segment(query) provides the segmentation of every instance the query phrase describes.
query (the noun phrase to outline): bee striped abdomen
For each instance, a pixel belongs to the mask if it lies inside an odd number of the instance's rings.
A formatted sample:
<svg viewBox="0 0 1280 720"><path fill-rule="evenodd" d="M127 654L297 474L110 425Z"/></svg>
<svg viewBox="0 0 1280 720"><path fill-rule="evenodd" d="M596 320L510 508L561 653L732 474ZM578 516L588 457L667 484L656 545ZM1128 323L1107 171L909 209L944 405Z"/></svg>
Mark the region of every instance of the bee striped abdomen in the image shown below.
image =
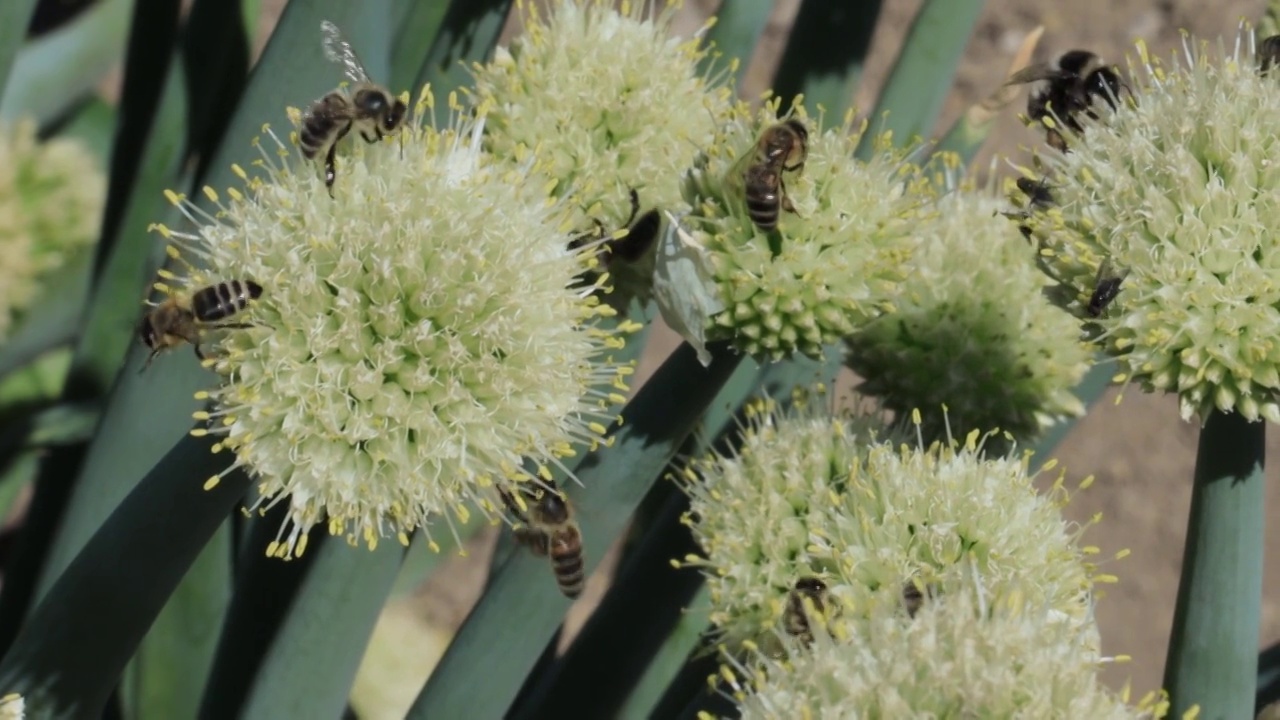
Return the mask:
<svg viewBox="0 0 1280 720"><path fill-rule="evenodd" d="M309 159L315 157L335 139L339 123L347 121L346 114L343 110L348 104L347 98L337 92L333 92L314 102L304 117L299 132L299 145L304 156Z"/></svg>
<svg viewBox="0 0 1280 720"><path fill-rule="evenodd" d="M207 323L222 320L241 311L252 301L260 297L263 291L262 286L251 280L234 279L200 289L192 297L192 310L197 320Z"/></svg>
<svg viewBox="0 0 1280 720"><path fill-rule="evenodd" d="M585 584L585 572L580 533L576 526L571 525L558 530L550 536L549 551L555 577L562 594L574 599L580 595Z"/></svg>
<svg viewBox="0 0 1280 720"><path fill-rule="evenodd" d="M777 191L767 191L758 193L748 193L746 203L749 217L761 231L768 232L773 230L777 227L780 211L780 197Z"/></svg>

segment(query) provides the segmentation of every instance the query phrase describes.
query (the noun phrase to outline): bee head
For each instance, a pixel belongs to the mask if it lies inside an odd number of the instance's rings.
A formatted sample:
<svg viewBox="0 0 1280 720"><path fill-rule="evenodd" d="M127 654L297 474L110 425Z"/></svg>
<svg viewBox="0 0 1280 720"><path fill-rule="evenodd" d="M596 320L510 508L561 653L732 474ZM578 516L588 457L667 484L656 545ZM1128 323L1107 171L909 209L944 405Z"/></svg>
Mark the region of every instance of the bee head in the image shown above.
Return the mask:
<svg viewBox="0 0 1280 720"><path fill-rule="evenodd" d="M812 595L824 592L827 588L826 584L821 580L815 577L802 577L795 584L795 589L803 593Z"/></svg>
<svg viewBox="0 0 1280 720"><path fill-rule="evenodd" d="M640 259L653 245L658 235L661 225L661 217L656 209L651 209L639 217L630 227L626 236L608 243L611 251L629 262L634 262Z"/></svg>
<svg viewBox="0 0 1280 720"><path fill-rule="evenodd" d="M1085 79L1085 90L1089 98L1102 97L1114 110L1115 106L1115 100L1118 96L1123 84L1117 72L1112 67L1102 67L1092 71Z"/></svg>
<svg viewBox="0 0 1280 720"><path fill-rule="evenodd" d="M537 502L538 513L544 522L558 524L568 522L570 512L566 501L560 493L544 490Z"/></svg>
<svg viewBox="0 0 1280 720"><path fill-rule="evenodd" d="M789 128L798 136L802 143L807 143L808 137L809 136L808 129L802 121L793 117L785 121L786 126Z"/></svg>
<svg viewBox="0 0 1280 720"><path fill-rule="evenodd" d="M383 130L388 133L396 130L403 122L407 114L407 105L397 97L385 112L382 117Z"/></svg>

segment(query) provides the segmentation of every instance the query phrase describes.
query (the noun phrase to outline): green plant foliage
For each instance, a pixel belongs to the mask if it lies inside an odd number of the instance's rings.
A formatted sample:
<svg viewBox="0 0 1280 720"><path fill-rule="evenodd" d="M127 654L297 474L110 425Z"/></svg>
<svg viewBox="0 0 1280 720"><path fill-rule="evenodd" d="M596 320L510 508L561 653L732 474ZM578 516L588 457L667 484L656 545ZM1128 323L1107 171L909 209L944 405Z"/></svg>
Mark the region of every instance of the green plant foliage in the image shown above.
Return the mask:
<svg viewBox="0 0 1280 720"><path fill-rule="evenodd" d="M208 483L234 462L235 449L189 433L216 377L181 350L139 373L145 354L135 330L160 266L181 274L152 224L191 230L172 202L187 197L204 212L216 210L203 189L243 188L233 164L253 174L264 123L285 141L293 128L286 108L304 108L348 77L321 52L320 22L339 25L374 81L414 95L428 82L441 108L454 90L467 91L472 62L510 60L493 50L514 9L553 13L556 3L502 0L312 0L286 4L255 67L249 53L265 4L258 0L99 0L68 24L29 42L22 36L38 0L0 3L0 121L34 115L45 137L81 137L110 171L107 204L96 249L51 275L0 347L0 517L29 486L35 489L18 542L9 550L0 602L0 693L20 692L29 717L212 718L328 718L344 716L354 677L387 598L409 593L486 521L477 513L430 551L418 536L354 549L319 522L304 555L287 562L264 555L290 509L288 499L241 516L260 490L239 470ZM673 717L737 713L731 697L706 692L721 659L707 641L712 600L700 572L670 562L698 551L685 524L689 500L666 476L714 446L729 453L748 400L764 395L785 404L799 387L832 386L845 346L812 345L821 360L789 357L762 367L715 342L709 368L682 344L625 406L615 424L603 399L598 419L612 442L591 451L580 445L551 472L577 509L589 575L610 545L625 536L623 557L604 600L564 655L553 652L568 602L558 591L547 559L533 556L504 528L482 597L409 709L408 718ZM1202 434L1186 556L1166 676L1176 715L1199 702L1203 716L1244 716L1280 688L1274 649L1255 655L1261 570L1263 427L1234 416L1212 415ZM784 111L797 96L834 127L857 91L884 2L833 5L826 0L801 0L772 85ZM872 137L887 129L898 146L929 140L983 0L924 0L869 118ZM715 48L702 69L750 61L776 7L770 0L724 0L705 38ZM746 288L734 308L797 319L793 334L821 321L803 299L753 297ZM642 326L622 346L608 346L612 364L639 359L656 310L632 305L630 314L600 324ZM966 164L982 146L990 125L960 119L931 150L953 151ZM118 104L90 94L123 52L125 84ZM1115 368L1099 362L1075 391L1086 406L1104 393ZM557 161L576 162L597 147L626 147L614 141L576 144L570 137L557 148ZM1051 427L1032 450L1043 461L1073 425ZM629 71L626 57L610 57L591 72ZM537 162L538 147L510 148L516 164ZM315 240L297 231L299 254L315 251ZM547 191L573 201L573 187ZM874 148L863 142L855 154L865 160ZM953 161L936 154L930 172ZM450 342L438 328L430 342Z"/></svg>

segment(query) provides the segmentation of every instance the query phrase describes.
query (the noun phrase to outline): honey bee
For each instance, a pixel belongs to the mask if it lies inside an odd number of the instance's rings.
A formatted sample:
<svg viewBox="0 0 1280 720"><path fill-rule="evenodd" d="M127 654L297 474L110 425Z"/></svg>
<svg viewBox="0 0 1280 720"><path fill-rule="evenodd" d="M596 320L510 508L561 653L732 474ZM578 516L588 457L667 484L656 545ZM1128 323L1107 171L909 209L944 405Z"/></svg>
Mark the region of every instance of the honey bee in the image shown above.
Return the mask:
<svg viewBox="0 0 1280 720"><path fill-rule="evenodd" d="M199 289L188 298L174 295L156 306L142 318L139 328L140 338L151 351L141 370L145 370L158 355L185 342L192 345L198 359L205 358L200 346L202 332L214 329L241 329L253 327L254 323L223 321L240 312L262 295L263 287L251 280L234 279Z"/></svg>
<svg viewBox="0 0 1280 720"><path fill-rule="evenodd" d="M1069 128L1077 133L1084 132L1078 118L1082 112L1092 119L1099 117L1092 109L1095 98L1102 98L1114 110L1121 90L1126 88L1115 66L1105 65L1096 54L1085 50L1072 50L1062 54L1054 64L1043 63L1032 65L1010 76L1005 85L1047 81L1046 85L1028 98L1027 117L1037 123L1054 114ZM1067 151L1066 140L1059 129L1047 128L1046 143L1063 153Z"/></svg>
<svg viewBox="0 0 1280 720"><path fill-rule="evenodd" d="M909 580L904 583L902 594L904 605L908 613L909 617L914 618L926 600L926 591L914 581Z"/></svg>
<svg viewBox="0 0 1280 720"><path fill-rule="evenodd" d="M363 65L336 25L326 20L321 23L323 49L327 59L344 67L346 77L354 83L349 90L335 89L312 103L303 116L298 140L303 154L309 160L325 152L325 184L332 198L336 175L335 154L338 143L354 128L367 143L376 142L401 128L407 114L407 105L385 88L370 81Z"/></svg>
<svg viewBox="0 0 1280 720"><path fill-rule="evenodd" d="M1091 317L1096 318L1100 317L1107 307L1117 296L1120 290L1124 275L1119 273L1114 269L1109 261L1103 261L1100 265L1095 283L1095 287L1087 306L1087 312Z"/></svg>
<svg viewBox="0 0 1280 720"><path fill-rule="evenodd" d="M513 532L518 543L527 547L538 557L549 557L558 587L566 597L575 598L580 595L585 584L585 567L580 528L573 516L572 506L559 490L552 487L545 490L521 487L518 491L526 502L526 510L521 510L520 503L509 490L498 488L504 505L523 524Z"/></svg>
<svg viewBox="0 0 1280 720"><path fill-rule="evenodd" d="M806 605L806 599L818 617L824 616L826 612L826 600L828 596L828 588L822 580L812 576L799 578L788 595L783 620L784 629L787 634L800 638L803 643L807 645L813 642L812 628L810 622L810 612Z"/></svg>
<svg viewBox="0 0 1280 720"><path fill-rule="evenodd" d="M801 172L807 159L808 130L802 122L794 117L767 127L756 143L753 161L745 170L743 176L748 214L756 226L765 233L776 229L780 211L797 212L787 196L783 172Z"/></svg>
<svg viewBox="0 0 1280 720"><path fill-rule="evenodd" d="M1261 73L1266 74L1273 65L1280 64L1280 35L1273 35L1262 40L1258 43L1256 55Z"/></svg>

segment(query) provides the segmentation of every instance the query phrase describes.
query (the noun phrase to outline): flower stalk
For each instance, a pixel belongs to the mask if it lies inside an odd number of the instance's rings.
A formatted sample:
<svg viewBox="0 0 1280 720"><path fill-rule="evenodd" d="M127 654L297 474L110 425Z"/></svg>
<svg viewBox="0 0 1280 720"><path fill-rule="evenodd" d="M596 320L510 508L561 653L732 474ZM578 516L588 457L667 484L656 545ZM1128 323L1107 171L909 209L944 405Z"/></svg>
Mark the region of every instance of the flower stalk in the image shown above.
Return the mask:
<svg viewBox="0 0 1280 720"><path fill-rule="evenodd" d="M1239 414L1215 412L1208 416L1199 441L1185 551L1164 680L1171 697L1173 718L1180 716L1194 705L1200 705L1203 718L1252 717L1254 708L1262 585L1265 514L1264 496L1265 422L1249 422Z"/></svg>

